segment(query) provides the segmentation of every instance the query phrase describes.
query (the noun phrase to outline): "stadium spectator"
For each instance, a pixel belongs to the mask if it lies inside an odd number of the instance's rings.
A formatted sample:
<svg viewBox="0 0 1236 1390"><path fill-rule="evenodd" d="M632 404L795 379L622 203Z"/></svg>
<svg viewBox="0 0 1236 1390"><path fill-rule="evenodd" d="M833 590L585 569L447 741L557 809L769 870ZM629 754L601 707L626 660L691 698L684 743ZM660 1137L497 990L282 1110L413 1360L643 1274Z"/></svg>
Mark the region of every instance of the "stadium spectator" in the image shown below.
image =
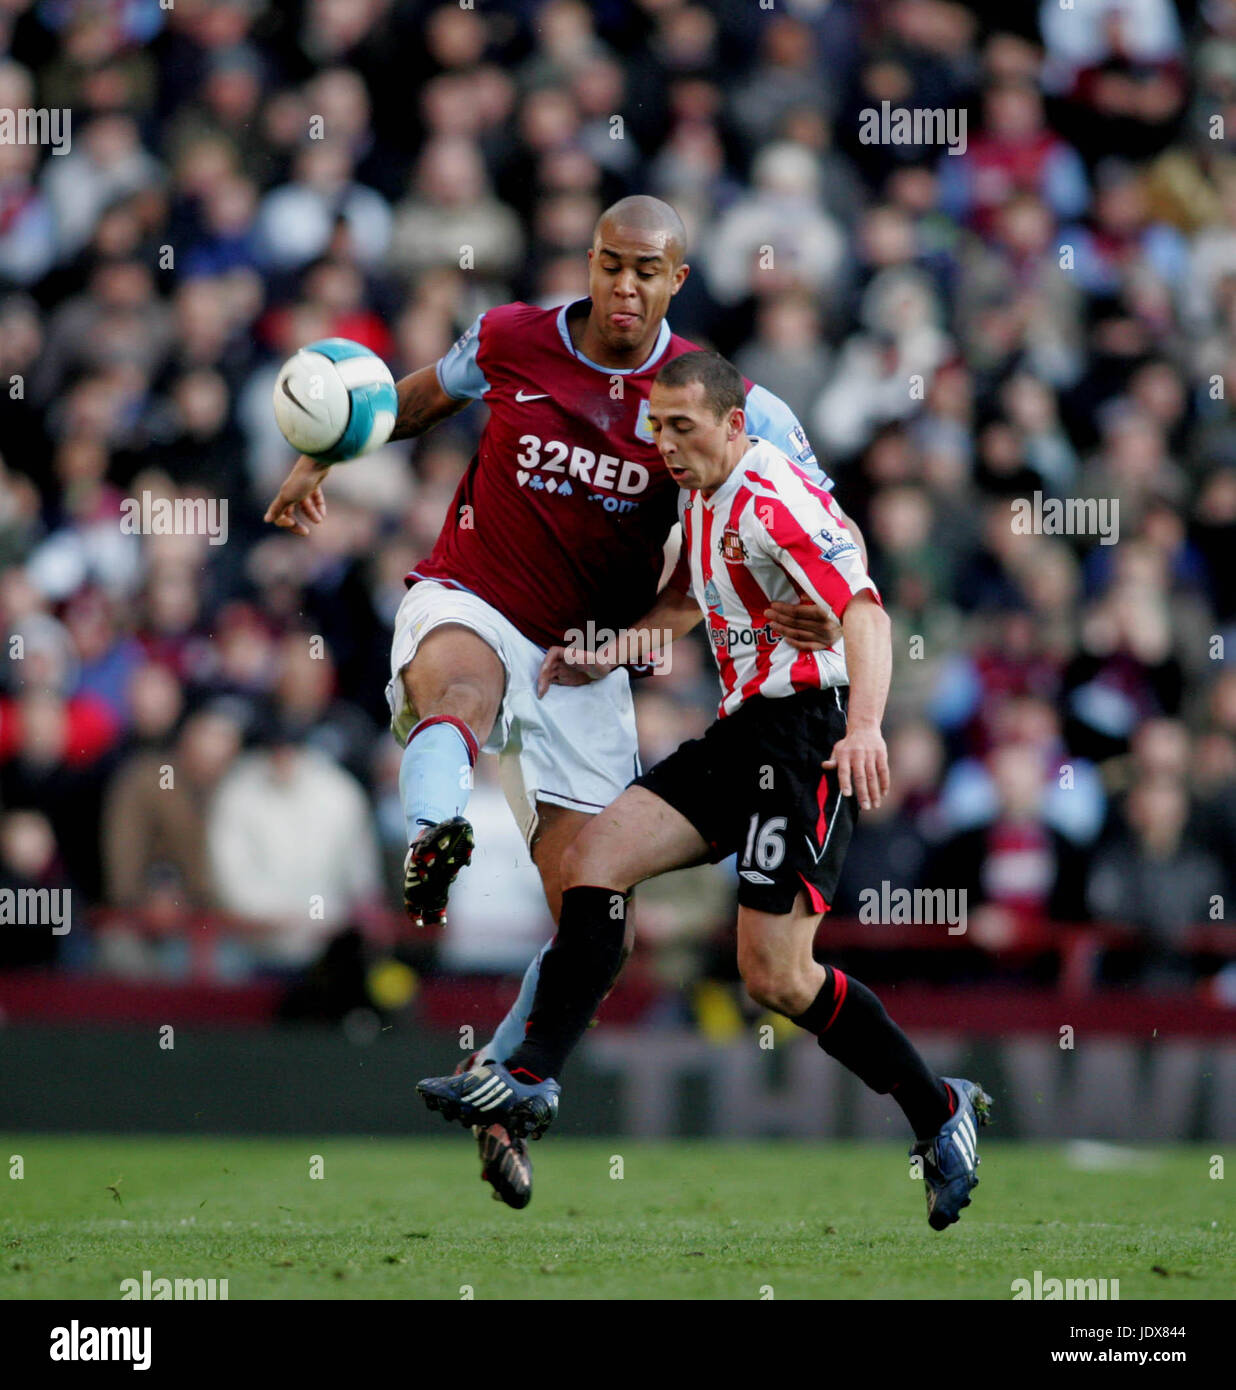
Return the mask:
<svg viewBox="0 0 1236 1390"><path fill-rule="evenodd" d="M136 121L128 114L116 112L97 115L73 140L73 147L51 165L43 181L56 223L55 247L60 260L69 259L88 243L94 225L106 207L117 198L157 187L164 175L159 162L143 147Z"/></svg>
<svg viewBox="0 0 1236 1390"><path fill-rule="evenodd" d="M266 194L259 209L256 226L260 263L274 272L298 270L344 241L364 265L375 266L386 253L390 242L392 214L389 205L377 192L353 181L353 155L343 147L322 141L308 141L294 156L291 180Z"/></svg>
<svg viewBox="0 0 1236 1390"><path fill-rule="evenodd" d="M841 94L834 84L836 79L829 70L820 66L815 49L815 37L809 25L793 14L770 15L770 23L761 26L758 57L743 82L732 95L729 102L731 119L752 152L773 140L783 119L791 111L802 106L819 107L831 115L839 103ZM822 83L821 74L829 74Z"/></svg>
<svg viewBox="0 0 1236 1390"><path fill-rule="evenodd" d="M811 152L789 142L776 142L761 149L753 164L753 192L722 215L703 252L709 287L718 303L727 308L752 295L760 296L786 287L798 287L825 298L838 290L846 262L845 240L840 227L821 205L819 168Z"/></svg>
<svg viewBox="0 0 1236 1390"><path fill-rule="evenodd" d="M98 940L97 967L155 975L189 969L175 900L219 901L264 923L228 968L304 964L359 915L380 880L366 794L381 820L390 770L374 753L388 628L408 569L430 549L484 420L474 409L422 440L336 469L327 532L304 546L259 530L259 515L290 460L269 406L278 364L302 344L334 334L367 343L401 374L440 357L482 309L511 298L555 306L586 293L583 257L596 210L626 192L660 192L685 218L692 271L668 315L673 329L724 350L795 409L861 526L899 638L888 722L895 749L893 802L861 826L850 859L867 876L911 883L911 861L940 852L1004 925L1038 914L1093 911L1117 911L1166 952L1216 871L1227 894L1236 857L1236 680L1223 672L1236 620L1236 184L1212 120L1236 121L1236 65L1226 10L1148 0L1043 2L1035 19L922 0L886 5L547 4L472 8L313 1L285 12L265 0L223 0L207 5L0 5L0 109L71 107L72 149L0 142L0 760L1 857L99 904L145 901L162 934ZM305 748L246 755L223 778L230 818L209 825L245 870L206 883L188 828L207 815L209 776L156 794L149 769L186 758L219 695L245 737L272 703ZM662 982L693 979L719 903L684 874L648 896ZM710 713L715 695L703 648L684 643L669 676L644 683L637 700L650 757ZM228 499L228 542L122 532L121 505L138 493ZM860 140L860 113L881 103L967 113L967 151ZM1013 533L1010 503L1034 495L1119 504L1119 535ZM1144 860L1190 892L1125 902ZM499 960L494 897L479 904L478 959ZM322 868L328 917L310 918L308 878ZM358 847L347 864L322 861L322 847L350 834ZM258 871L242 852L265 843L271 860ZM182 795L192 814L160 812Z"/></svg>
<svg viewBox="0 0 1236 1390"><path fill-rule="evenodd" d="M0 806L40 812L51 825L66 871L89 901L97 901L101 884L99 835L100 809L106 755L115 743L118 729L104 705L86 696L65 699L50 688L28 688L17 698L6 697L0 704L0 721L4 736L0 748Z"/></svg>
<svg viewBox="0 0 1236 1390"><path fill-rule="evenodd" d="M24 890L69 895L68 926L82 929L84 912L75 922L72 917L72 886L64 870L53 829L46 816L36 810L8 810L0 815L0 891L19 894ZM60 959L71 933L52 932L52 923L19 922L6 924L0 935L0 969L15 969L52 965Z"/></svg>
<svg viewBox="0 0 1236 1390"><path fill-rule="evenodd" d="M38 163L38 149L32 145L7 143L0 146L0 275L11 285L22 286L33 285L42 279L52 267L56 253L55 211L51 200L37 187L35 173ZM12 110L30 106L33 87L28 74L15 64L7 63L0 70L0 100Z"/></svg>
<svg viewBox="0 0 1236 1390"><path fill-rule="evenodd" d="M1044 202L1059 224L1069 221L1083 213L1089 198L1083 163L1075 151L1046 126L1041 95L1032 80L1006 80L993 84L984 95L982 125L968 140L964 154L943 164L940 200L942 207L986 236L994 230L996 212L1016 194L1029 193Z"/></svg>
<svg viewBox="0 0 1236 1390"><path fill-rule="evenodd" d="M103 805L105 892L108 905L125 909L142 909L152 894L174 884L174 900L183 913L216 905L207 852L207 829L210 798L239 752L242 730L224 708L206 709L188 718L174 744L135 750L120 766L109 783Z"/></svg>
<svg viewBox="0 0 1236 1390"><path fill-rule="evenodd" d="M418 161L411 197L396 208L389 263L405 276L440 265L456 265L498 278L510 273L519 262L524 242L518 217L491 194L480 153L472 143L461 138L438 137L427 144Z"/></svg>
<svg viewBox="0 0 1236 1390"><path fill-rule="evenodd" d="M924 872L927 883L965 890L969 910L992 908L984 917L979 943L995 949L1014 940L1019 924L1035 924L1045 919L1072 922L1084 917L1085 857L1071 841L1050 827L1045 816L1042 760L1036 748L1011 741L994 749L987 762L994 792L994 807L976 828L962 830L943 842L931 857Z"/></svg>
<svg viewBox="0 0 1236 1390"><path fill-rule="evenodd" d="M212 895L225 909L248 922L247 951L255 969L286 973L306 968L324 951L331 940L374 905L380 882L377 840L370 808L360 786L325 755L300 743L300 732L281 724L270 730L266 746L243 756L220 781L206 819Z"/></svg>
<svg viewBox="0 0 1236 1390"><path fill-rule="evenodd" d="M749 379L759 382L783 400L799 419L809 419L822 381L827 378L830 362L828 348L821 338L821 326L816 301L806 292L792 290L760 300L755 340L735 356L735 363Z"/></svg>
<svg viewBox="0 0 1236 1390"><path fill-rule="evenodd" d="M337 698L337 670L331 654L319 636L301 632L288 632L276 647L272 694L277 714L290 726L301 730L305 745L318 750L363 782L368 775L371 747L378 730L368 716L354 704Z"/></svg>
<svg viewBox="0 0 1236 1390"><path fill-rule="evenodd" d="M1190 971L1180 955L1186 929L1209 922L1226 886L1221 868L1206 849L1185 839L1190 803L1184 784L1164 774L1138 780L1127 796L1123 831L1097 853L1088 877L1087 893L1090 910L1095 916L1134 928L1141 939L1135 971L1146 984L1161 985L1187 981ZM1114 975L1130 970L1128 962L1109 962L1109 971Z"/></svg>

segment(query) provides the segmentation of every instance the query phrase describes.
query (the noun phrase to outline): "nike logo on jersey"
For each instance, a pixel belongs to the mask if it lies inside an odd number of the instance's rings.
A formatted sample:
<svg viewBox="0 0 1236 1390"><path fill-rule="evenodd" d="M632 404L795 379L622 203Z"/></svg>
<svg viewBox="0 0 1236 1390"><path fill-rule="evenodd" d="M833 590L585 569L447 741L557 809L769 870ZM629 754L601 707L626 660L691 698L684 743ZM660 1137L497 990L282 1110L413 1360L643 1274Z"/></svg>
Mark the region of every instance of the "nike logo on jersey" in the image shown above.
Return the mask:
<svg viewBox="0 0 1236 1390"><path fill-rule="evenodd" d="M527 394L521 388L516 394L515 400L520 403L532 401L547 398L550 393L531 394Z"/></svg>

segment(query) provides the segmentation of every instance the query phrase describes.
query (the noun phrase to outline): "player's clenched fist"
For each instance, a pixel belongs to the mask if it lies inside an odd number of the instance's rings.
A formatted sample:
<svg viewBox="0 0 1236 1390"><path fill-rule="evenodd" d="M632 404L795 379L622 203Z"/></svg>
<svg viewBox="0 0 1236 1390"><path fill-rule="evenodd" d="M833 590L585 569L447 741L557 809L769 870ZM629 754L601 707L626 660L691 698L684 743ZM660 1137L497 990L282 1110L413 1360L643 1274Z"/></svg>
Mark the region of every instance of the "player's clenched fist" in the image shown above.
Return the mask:
<svg viewBox="0 0 1236 1390"><path fill-rule="evenodd" d="M826 769L836 768L841 792L844 796L856 795L861 808L865 810L878 807L889 790L890 780L885 742L878 728L848 729L846 736L834 746L831 758L821 765Z"/></svg>
<svg viewBox="0 0 1236 1390"><path fill-rule="evenodd" d="M329 465L322 465L303 454L297 461L265 515L264 520L281 528L293 530L297 535L310 535L305 520L317 525L325 518L326 510L321 485L329 469Z"/></svg>
<svg viewBox="0 0 1236 1390"><path fill-rule="evenodd" d="M548 649L538 675L537 696L542 699L552 684L577 686L586 684L603 676L613 669L615 662L606 659L603 653L594 653L586 650L553 646Z"/></svg>

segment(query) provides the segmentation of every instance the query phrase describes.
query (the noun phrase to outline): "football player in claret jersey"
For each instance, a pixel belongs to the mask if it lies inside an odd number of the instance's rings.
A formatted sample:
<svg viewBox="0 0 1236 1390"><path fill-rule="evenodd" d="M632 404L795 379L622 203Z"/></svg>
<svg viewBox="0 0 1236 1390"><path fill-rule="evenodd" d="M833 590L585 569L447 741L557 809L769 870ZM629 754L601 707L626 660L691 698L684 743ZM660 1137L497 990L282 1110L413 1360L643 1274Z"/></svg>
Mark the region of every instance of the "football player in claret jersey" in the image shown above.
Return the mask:
<svg viewBox="0 0 1236 1390"><path fill-rule="evenodd" d="M624 940L627 894L639 881L702 860L739 856L738 960L745 984L757 1003L788 1016L877 1093L891 1093L916 1134L911 1153L922 1161L930 1225L939 1231L958 1219L977 1180L977 1127L987 1121L990 1100L973 1081L935 1076L874 995L858 981L814 959L813 940L836 886L859 806L878 806L888 788L887 756L880 727L891 673L890 627L875 586L828 493L768 439L750 437L743 378L723 357L699 351L677 357L659 372L650 399L649 421L670 475L679 488L684 550L673 577L636 629L679 638L705 617L723 688L717 722L642 776L586 827L565 854L559 934L544 955L525 1038L504 1063L490 1062L462 1075L427 1079L417 1086L430 1108L468 1124L499 1121L510 1133L539 1137L556 1116L562 1065L592 1019L617 970ZM768 602L803 596L838 615L843 639L824 651L797 651L766 623ZM609 647L594 653L553 648L547 653L538 688L611 679L616 658Z"/></svg>
<svg viewBox="0 0 1236 1390"><path fill-rule="evenodd" d="M561 855L586 823L617 796L639 770L633 707L626 670L580 690L556 687L541 701L534 689L545 651L572 630L626 628L653 603L677 509L678 489L663 464L648 423L648 395L659 367L695 346L671 332L664 315L687 275L682 223L673 209L653 197L625 197L600 217L588 255L590 297L553 311L515 302L483 312L441 360L399 381L396 439L418 435L477 400L485 401L490 416L432 553L414 568L395 623L388 697L393 731L404 747L400 780L409 845L405 869L405 907L418 923L441 922L451 881L471 856L472 832L464 813L478 749L500 755L504 791L527 840L555 920L561 903ZM303 535L323 520L326 467L302 456L267 512L267 520ZM748 421L828 489L802 428L783 401L748 382ZM499 1132L478 1134L484 1174L504 1201L523 1207L531 1191L526 1148ZM772 603L766 616L773 629L810 648L830 642L836 630L813 604ZM540 963L530 965L515 1006L476 1057L503 1059L521 1039Z"/></svg>

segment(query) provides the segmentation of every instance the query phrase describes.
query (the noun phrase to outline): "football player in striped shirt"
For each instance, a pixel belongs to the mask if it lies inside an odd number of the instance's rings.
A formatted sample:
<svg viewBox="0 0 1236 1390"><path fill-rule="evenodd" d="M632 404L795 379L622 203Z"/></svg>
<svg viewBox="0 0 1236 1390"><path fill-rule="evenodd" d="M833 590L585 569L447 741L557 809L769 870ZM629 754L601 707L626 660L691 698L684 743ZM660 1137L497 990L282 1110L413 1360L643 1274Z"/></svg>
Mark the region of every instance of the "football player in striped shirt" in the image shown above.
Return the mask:
<svg viewBox="0 0 1236 1390"><path fill-rule="evenodd" d="M712 352L680 354L658 372L647 417L668 472L680 489L683 553L673 577L636 629L651 651L706 620L723 687L718 720L642 776L584 829L563 858L564 889L558 934L544 955L525 1038L503 1064L488 1063L464 1075L423 1080L417 1089L430 1107L468 1125L498 1122L514 1133L539 1137L556 1116L562 1067L614 980L622 950L628 892L642 880L694 863L738 855L738 958L744 982L755 1001L792 1019L877 1093L893 1095L916 1135L910 1154L921 1159L930 1225L939 1231L957 1220L978 1180L977 1127L987 1122L990 1100L972 1081L935 1076L870 989L813 956L814 938L835 891L859 807L879 806L890 781L881 725L891 672L890 626L875 585L828 492L769 441L747 435L745 381L733 366ZM798 651L767 624L768 604L805 599L838 616L843 638L825 651ZM590 653L553 647L544 661L538 690L607 677L617 661L611 649Z"/></svg>

